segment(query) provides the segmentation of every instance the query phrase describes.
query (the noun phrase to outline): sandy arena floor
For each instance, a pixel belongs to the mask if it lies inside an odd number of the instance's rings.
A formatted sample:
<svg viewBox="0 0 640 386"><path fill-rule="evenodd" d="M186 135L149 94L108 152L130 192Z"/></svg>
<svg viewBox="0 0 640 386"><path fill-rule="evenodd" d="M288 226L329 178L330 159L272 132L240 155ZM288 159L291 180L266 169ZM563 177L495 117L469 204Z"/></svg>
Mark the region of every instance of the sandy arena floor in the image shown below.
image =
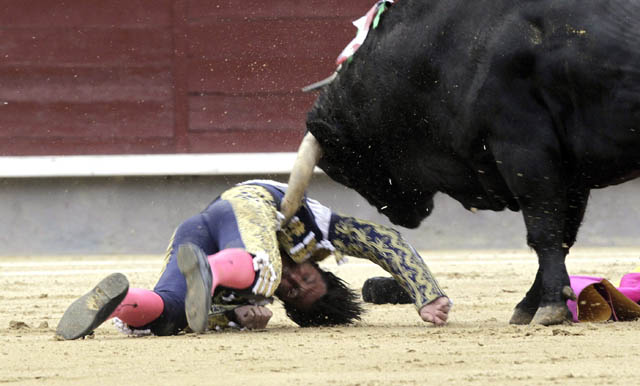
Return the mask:
<svg viewBox="0 0 640 386"><path fill-rule="evenodd" d="M278 304L273 307L275 315L269 328L265 331L209 333L204 335L184 334L178 336L133 338L122 335L108 321L96 331L94 338L76 341L56 341L54 332L59 319L69 303L89 289L106 274L116 271L124 272L135 287L152 287L157 277L161 256L140 256L69 258L0 257L0 384L41 385L143 385L160 384L183 385L208 384L243 385L486 385L532 385L637 384L640 322L562 325L550 327L508 325L511 310L529 287L536 268L536 258L529 251L457 251L424 253L424 258L455 303L448 327L435 328L420 321L412 306L369 306L362 322L352 327L301 329L289 322ZM617 286L620 276L640 265L640 249L615 249L577 250L567 259L570 273L605 276ZM349 264L338 267L333 264L325 265L359 289L366 278L384 273L377 266L352 259Z"/></svg>

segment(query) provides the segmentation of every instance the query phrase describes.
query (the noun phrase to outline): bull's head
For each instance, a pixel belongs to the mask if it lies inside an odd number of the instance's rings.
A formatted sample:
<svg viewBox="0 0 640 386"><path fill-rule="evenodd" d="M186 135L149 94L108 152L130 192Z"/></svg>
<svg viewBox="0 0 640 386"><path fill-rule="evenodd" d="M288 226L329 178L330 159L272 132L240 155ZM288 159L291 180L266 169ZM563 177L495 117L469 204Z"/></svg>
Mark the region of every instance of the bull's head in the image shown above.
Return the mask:
<svg viewBox="0 0 640 386"><path fill-rule="evenodd" d="M324 132L326 124L316 122L307 124L310 131L306 134L299 149L297 158L289 180L289 188L280 208L287 219L293 216L300 204L305 191L310 181L314 168L317 164L334 180L357 191L372 205L389 218L392 223L410 228L416 228L424 218L429 215L433 207L433 193L425 192L413 181L394 169L393 163L383 162L384 155L355 148L343 140L339 143L335 143L336 137ZM319 134L324 143L320 144L312 132Z"/></svg>

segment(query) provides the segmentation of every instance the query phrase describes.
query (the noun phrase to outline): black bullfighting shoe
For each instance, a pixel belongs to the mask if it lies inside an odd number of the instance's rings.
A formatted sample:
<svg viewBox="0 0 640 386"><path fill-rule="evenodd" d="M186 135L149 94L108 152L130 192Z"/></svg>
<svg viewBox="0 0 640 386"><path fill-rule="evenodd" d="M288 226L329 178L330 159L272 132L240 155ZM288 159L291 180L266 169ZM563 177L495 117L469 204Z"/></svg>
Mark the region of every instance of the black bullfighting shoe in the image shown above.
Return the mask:
<svg viewBox="0 0 640 386"><path fill-rule="evenodd" d="M91 290L84 295L73 302L67 309L63 315L57 327L56 334L66 340L76 339L90 334L111 315L126 296L129 288L129 282L125 275L118 273L113 273L102 280Z"/></svg>
<svg viewBox="0 0 640 386"><path fill-rule="evenodd" d="M363 302L378 304L409 304L413 302L409 295L397 282L393 277L373 277L366 280L362 289Z"/></svg>
<svg viewBox="0 0 640 386"><path fill-rule="evenodd" d="M179 245L177 257L178 267L186 279L187 289L185 300L185 311L189 328L197 333L203 333L207 330L208 322L208 314L211 307L212 275L209 263L207 257L202 249L192 244L188 243Z"/></svg>

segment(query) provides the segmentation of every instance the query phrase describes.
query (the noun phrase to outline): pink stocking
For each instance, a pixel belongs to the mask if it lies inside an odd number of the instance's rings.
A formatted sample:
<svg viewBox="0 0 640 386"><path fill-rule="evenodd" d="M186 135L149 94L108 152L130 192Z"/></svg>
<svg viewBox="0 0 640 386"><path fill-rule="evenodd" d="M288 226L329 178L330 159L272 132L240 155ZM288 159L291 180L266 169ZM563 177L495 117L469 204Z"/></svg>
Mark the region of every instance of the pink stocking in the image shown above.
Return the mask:
<svg viewBox="0 0 640 386"><path fill-rule="evenodd" d="M211 269L213 278L212 294L218 285L236 289L244 289L250 287L253 283L255 276L255 272L253 266L253 260L252 255L242 249L232 248L230 249L225 249L215 254L209 256L208 259Z"/></svg>
<svg viewBox="0 0 640 386"><path fill-rule="evenodd" d="M141 327L153 321L160 316L164 308L164 303L161 297L153 291L144 289L134 288L129 288L127 295L116 309L109 317L117 317L131 327Z"/></svg>

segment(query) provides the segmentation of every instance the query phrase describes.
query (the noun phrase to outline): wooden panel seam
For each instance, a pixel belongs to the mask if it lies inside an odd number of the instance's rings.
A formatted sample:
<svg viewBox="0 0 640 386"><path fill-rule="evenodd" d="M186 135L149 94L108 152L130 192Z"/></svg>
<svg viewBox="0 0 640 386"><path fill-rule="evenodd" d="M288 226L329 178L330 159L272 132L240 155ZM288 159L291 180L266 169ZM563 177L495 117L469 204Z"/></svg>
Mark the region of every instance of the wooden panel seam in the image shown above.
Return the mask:
<svg viewBox="0 0 640 386"><path fill-rule="evenodd" d="M187 0L175 0L173 4L173 11L172 20L173 26L172 31L173 49L174 109L174 129L176 145L175 151L178 153L188 152L189 148L188 130L189 126L189 98L187 94L188 88L188 70L187 53L188 49L187 22L187 8L188 4Z"/></svg>

